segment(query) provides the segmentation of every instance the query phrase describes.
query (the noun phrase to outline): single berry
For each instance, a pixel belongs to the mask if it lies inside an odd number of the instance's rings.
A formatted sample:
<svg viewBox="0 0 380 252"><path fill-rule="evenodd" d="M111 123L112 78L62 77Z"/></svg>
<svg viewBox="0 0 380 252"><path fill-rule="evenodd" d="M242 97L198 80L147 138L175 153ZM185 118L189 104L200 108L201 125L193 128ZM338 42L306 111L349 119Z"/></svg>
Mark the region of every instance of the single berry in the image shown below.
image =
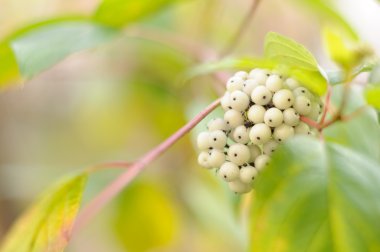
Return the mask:
<svg viewBox="0 0 380 252"><path fill-rule="evenodd" d="M296 111L296 110L292 108L287 108L289 109L284 110L283 114L284 122L287 125L291 126L295 126L299 124L300 120L300 116Z"/></svg>
<svg viewBox="0 0 380 252"><path fill-rule="evenodd" d="M271 127L276 127L282 124L283 120L283 113L277 108L270 108L265 112L264 119L265 124Z"/></svg>
<svg viewBox="0 0 380 252"><path fill-rule="evenodd" d="M241 91L237 90L235 91L233 91L230 96L230 102L232 109L236 110L237 111L243 111L247 109L249 105L250 99L248 95Z"/></svg>
<svg viewBox="0 0 380 252"><path fill-rule="evenodd" d="M294 102L294 97L291 91L286 89L282 89L278 91L273 95L273 105L279 109L284 110L292 106Z"/></svg>
<svg viewBox="0 0 380 252"><path fill-rule="evenodd" d="M240 77L235 77L235 76L231 78L227 81L227 83L226 87L229 92L232 92L236 90L242 90L244 81L244 79Z"/></svg>
<svg viewBox="0 0 380 252"><path fill-rule="evenodd" d="M256 124L265 122L264 121L264 117L266 110L263 106L259 105L252 105L248 111L247 116L250 121Z"/></svg>
<svg viewBox="0 0 380 252"><path fill-rule="evenodd" d="M247 166L240 169L240 179L243 183L248 184L252 183L255 178L257 177L258 173L258 172L254 167L250 166Z"/></svg>
<svg viewBox="0 0 380 252"><path fill-rule="evenodd" d="M306 115L310 114L312 108L311 107L311 101L305 96L304 96L301 95L296 97L294 105L294 109L301 115L307 116Z"/></svg>
<svg viewBox="0 0 380 252"><path fill-rule="evenodd" d="M215 130L217 131L210 132L209 137L210 146L213 148L218 149L223 149L227 142L227 138L226 134L223 131L219 130Z"/></svg>
<svg viewBox="0 0 380 252"><path fill-rule="evenodd" d="M231 110L226 111L224 115L224 119L226 122L227 126L231 128L235 128L238 126L243 124L244 122L244 118L241 112L235 110L229 109Z"/></svg>
<svg viewBox="0 0 380 252"><path fill-rule="evenodd" d="M269 126L263 123L260 123L255 125L251 128L249 136L253 144L254 144L258 145L267 143L271 137L271 130Z"/></svg>
<svg viewBox="0 0 380 252"><path fill-rule="evenodd" d="M258 86L252 91L251 98L254 103L258 105L266 105L271 102L272 97L272 93L269 89L264 86Z"/></svg>
<svg viewBox="0 0 380 252"><path fill-rule="evenodd" d="M277 142L281 143L285 141L287 139L293 136L294 136L294 131L293 127L290 126L285 124L283 124L275 128L273 135L273 137Z"/></svg>
<svg viewBox="0 0 380 252"><path fill-rule="evenodd" d="M228 156L229 160L237 165L242 165L248 162L250 157L250 153L249 148L245 145L237 143L230 146L230 147L228 150Z"/></svg>
<svg viewBox="0 0 380 252"><path fill-rule="evenodd" d="M223 151L215 149L213 149L207 154L209 154L208 163L211 167L215 168L219 168L225 161L225 155Z"/></svg>
<svg viewBox="0 0 380 252"><path fill-rule="evenodd" d="M279 76L277 75L272 75L268 77L266 81L266 86L270 91L275 92L279 91L283 86L283 82Z"/></svg>
<svg viewBox="0 0 380 252"><path fill-rule="evenodd" d="M202 151L198 156L198 164L205 168L212 168L212 167L209 162L209 156L208 152L204 151Z"/></svg>
<svg viewBox="0 0 380 252"><path fill-rule="evenodd" d="M235 164L231 162L226 162L224 163L223 163L218 171L218 175L223 179L228 182L233 181L239 178L240 174L240 172L239 167Z"/></svg>
<svg viewBox="0 0 380 252"><path fill-rule="evenodd" d="M247 193L251 191L252 189L251 185L249 184L244 183L240 180L234 180L236 181L229 182L228 185L231 191L232 191L239 194Z"/></svg>
<svg viewBox="0 0 380 252"><path fill-rule="evenodd" d="M249 130L243 125L241 125L234 129L232 133L232 137L235 142L243 144L247 144L248 143L250 139L249 138Z"/></svg>
<svg viewBox="0 0 380 252"><path fill-rule="evenodd" d="M263 152L264 154L269 156L275 151L278 146L278 142L274 141L275 140L270 140L270 141L265 144L264 144L263 148Z"/></svg>
<svg viewBox="0 0 380 252"><path fill-rule="evenodd" d="M210 134L209 132L202 132L198 135L197 140L197 145L200 150L207 150L211 147Z"/></svg>
<svg viewBox="0 0 380 252"><path fill-rule="evenodd" d="M259 156L256 159L254 165L255 163L255 168L259 171L263 170L269 163L270 161L270 157L267 155L264 154Z"/></svg>
<svg viewBox="0 0 380 252"><path fill-rule="evenodd" d="M213 131L220 130L224 131L228 130L228 128L226 122L221 118L216 118L211 120L210 120L208 124L207 123L207 127L210 132Z"/></svg>

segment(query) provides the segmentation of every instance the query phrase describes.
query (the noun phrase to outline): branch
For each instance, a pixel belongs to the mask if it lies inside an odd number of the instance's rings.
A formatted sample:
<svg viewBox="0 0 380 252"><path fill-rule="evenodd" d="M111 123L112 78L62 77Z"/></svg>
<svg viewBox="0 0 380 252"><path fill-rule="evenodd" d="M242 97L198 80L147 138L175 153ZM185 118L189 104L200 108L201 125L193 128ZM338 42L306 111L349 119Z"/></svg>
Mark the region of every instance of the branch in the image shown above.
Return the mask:
<svg viewBox="0 0 380 252"><path fill-rule="evenodd" d="M84 226L92 217L98 213L101 208L105 205L113 198L126 186L149 164L162 154L187 133L192 129L204 118L216 108L220 105L220 98L212 103L185 125L163 142L148 152L135 162L130 165L128 170L123 173L110 184L101 192L86 206L84 208L78 216L74 228L74 232Z"/></svg>
<svg viewBox="0 0 380 252"><path fill-rule="evenodd" d="M249 11L243 20L238 29L235 35L234 35L229 43L222 51L220 55L221 58L231 53L232 51L236 46L238 44L244 33L248 27L258 7L261 0L253 0L253 2Z"/></svg>

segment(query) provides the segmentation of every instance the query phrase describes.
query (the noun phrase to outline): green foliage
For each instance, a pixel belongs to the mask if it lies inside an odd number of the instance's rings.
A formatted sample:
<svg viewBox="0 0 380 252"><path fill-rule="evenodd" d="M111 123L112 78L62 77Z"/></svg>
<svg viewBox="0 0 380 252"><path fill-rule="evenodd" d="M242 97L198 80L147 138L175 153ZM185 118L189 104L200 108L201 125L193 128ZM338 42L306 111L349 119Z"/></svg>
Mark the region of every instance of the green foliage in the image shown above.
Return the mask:
<svg viewBox="0 0 380 252"><path fill-rule="evenodd" d="M121 27L125 25L155 13L173 3L180 0L154 0L156 1L142 0L137 1L129 0L103 0L99 7L94 15L94 19L99 22L108 25L116 27Z"/></svg>
<svg viewBox="0 0 380 252"><path fill-rule="evenodd" d="M373 106L377 109L380 110L380 65L376 65L371 73L369 81L371 83L366 87L365 92L365 97L368 103L368 104Z"/></svg>
<svg viewBox="0 0 380 252"><path fill-rule="evenodd" d="M265 57L271 60L273 60L286 67L289 75L297 79L310 90L318 95L321 95L325 93L327 89L327 83L326 81L319 71L319 67L317 62L313 55L302 45L289 38L273 32L267 34L265 41Z"/></svg>
<svg viewBox="0 0 380 252"><path fill-rule="evenodd" d="M85 21L65 21L56 23L46 24L35 28L31 31L26 32L12 40L11 44L22 75L27 78L30 78L60 61L67 56L81 50L92 48L115 37L116 31L112 29L99 25Z"/></svg>
<svg viewBox="0 0 380 252"><path fill-rule="evenodd" d="M347 251L380 251L380 213L378 192L380 188L380 168L377 162L366 156L336 144L326 143L306 137L293 139L285 144L274 156L271 164L262 174L256 185L256 197L252 213L253 221L251 227L252 251Z"/></svg>
<svg viewBox="0 0 380 252"><path fill-rule="evenodd" d="M15 224L9 233L0 249L1 252L20 252L63 251L67 244L71 234L71 230L82 198L82 194L87 180L87 174L85 173L67 178L57 184L52 188L45 192L40 199L29 208Z"/></svg>
<svg viewBox="0 0 380 252"><path fill-rule="evenodd" d="M376 84L378 85L371 85L366 88L365 95L366 99L368 103L369 104L373 106L378 109L380 109L380 83Z"/></svg>
<svg viewBox="0 0 380 252"><path fill-rule="evenodd" d="M124 246L126 250L139 252L146 251L161 247L168 246L175 237L179 227L179 218L176 206L173 200L161 185L150 183L143 183L139 182L132 185L123 192L118 203L117 211L114 217L115 232L120 241Z"/></svg>
<svg viewBox="0 0 380 252"><path fill-rule="evenodd" d="M19 81L20 76L18 68L16 59L9 45L8 41L3 41L5 42L0 43L0 90L9 85L11 85L12 82Z"/></svg>
<svg viewBox="0 0 380 252"><path fill-rule="evenodd" d="M300 69L311 71L319 71L317 62L311 52L307 50L304 46L298 43L291 39L274 32L270 32L266 35L264 48L265 52L265 57L276 61L287 66L292 67L296 67Z"/></svg>

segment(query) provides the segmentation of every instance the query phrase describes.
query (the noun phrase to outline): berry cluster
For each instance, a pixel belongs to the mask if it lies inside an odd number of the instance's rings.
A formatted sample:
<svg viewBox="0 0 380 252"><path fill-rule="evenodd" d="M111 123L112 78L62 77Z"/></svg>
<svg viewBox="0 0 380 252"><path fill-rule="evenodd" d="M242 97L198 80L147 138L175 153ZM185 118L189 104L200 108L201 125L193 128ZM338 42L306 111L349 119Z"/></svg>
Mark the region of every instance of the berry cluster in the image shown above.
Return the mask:
<svg viewBox="0 0 380 252"><path fill-rule="evenodd" d="M251 190L253 181L270 160L271 155L280 143L296 134L306 134L313 135L317 133L300 120L300 116L308 117L313 120L317 120L322 110L322 104L320 98L315 96L307 89L303 87L294 79L285 77L277 73L262 69L255 69L250 72L240 71L228 80L226 93L221 100L221 104L225 112L223 118L212 119L207 125L208 131L202 132L198 135L197 144L201 152L198 157L199 165L209 169L216 168L219 176L227 182L231 190L237 193L245 193Z"/></svg>

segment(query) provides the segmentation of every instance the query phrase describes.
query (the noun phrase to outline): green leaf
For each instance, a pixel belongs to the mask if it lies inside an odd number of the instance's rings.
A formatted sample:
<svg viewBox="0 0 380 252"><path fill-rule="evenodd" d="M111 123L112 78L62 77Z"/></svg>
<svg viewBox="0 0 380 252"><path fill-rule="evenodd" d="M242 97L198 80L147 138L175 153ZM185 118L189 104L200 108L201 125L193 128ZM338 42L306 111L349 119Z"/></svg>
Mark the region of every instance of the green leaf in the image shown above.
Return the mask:
<svg viewBox="0 0 380 252"><path fill-rule="evenodd" d="M87 180L87 173L70 177L58 183L42 195L43 196L23 214L14 225L5 239L3 244L0 249L1 252L35 252L48 251L50 252L63 251L67 244L70 237L73 224L82 198L82 194Z"/></svg>
<svg viewBox="0 0 380 252"><path fill-rule="evenodd" d="M365 96L368 103L370 105L376 108L376 109L380 109L380 83L376 84L378 85L372 85L367 87L365 91Z"/></svg>
<svg viewBox="0 0 380 252"><path fill-rule="evenodd" d="M321 96L326 92L327 88L327 82L325 78L320 74L320 72L315 71L311 71L296 69L293 69L289 70L289 75L298 80L303 86L307 88L314 93L320 96Z"/></svg>
<svg viewBox="0 0 380 252"><path fill-rule="evenodd" d="M266 35L264 48L265 52L265 57L271 59L278 61L280 63L290 67L294 67L310 71L319 71L318 64L312 53L307 50L304 46L298 43L291 39L274 32L270 32Z"/></svg>
<svg viewBox="0 0 380 252"><path fill-rule="evenodd" d="M153 1L147 0L141 0L137 1L131 0L103 0L96 12L94 16L94 19L99 22L108 25L116 27L120 27L128 24L157 12L173 3L180 1L178 0L157 0Z"/></svg>
<svg viewBox="0 0 380 252"><path fill-rule="evenodd" d="M352 252L363 251L380 251L380 198L377 194L380 190L380 165L368 157L338 145L330 143L326 143L307 137L296 138L289 141L274 154L272 163L264 170L256 184L256 195L252 210L251 235L251 251L280 251L284 252L303 251L338 251Z"/></svg>
<svg viewBox="0 0 380 252"><path fill-rule="evenodd" d="M19 82L21 78L16 60L11 48L10 47L8 41L3 41L5 42L0 43L0 90L9 86L16 82Z"/></svg>
<svg viewBox="0 0 380 252"><path fill-rule="evenodd" d="M121 243L127 251L148 251L169 245L177 235L179 226L179 218L175 203L167 190L161 185L149 182L136 182L125 190L119 197L117 209L114 219L115 232Z"/></svg>
<svg viewBox="0 0 380 252"><path fill-rule="evenodd" d="M92 48L115 37L116 31L100 25L85 21L64 21L62 22L52 23L37 27L18 36L11 41L11 45L18 63L21 73L23 77L30 78L60 61L72 53L82 50Z"/></svg>

